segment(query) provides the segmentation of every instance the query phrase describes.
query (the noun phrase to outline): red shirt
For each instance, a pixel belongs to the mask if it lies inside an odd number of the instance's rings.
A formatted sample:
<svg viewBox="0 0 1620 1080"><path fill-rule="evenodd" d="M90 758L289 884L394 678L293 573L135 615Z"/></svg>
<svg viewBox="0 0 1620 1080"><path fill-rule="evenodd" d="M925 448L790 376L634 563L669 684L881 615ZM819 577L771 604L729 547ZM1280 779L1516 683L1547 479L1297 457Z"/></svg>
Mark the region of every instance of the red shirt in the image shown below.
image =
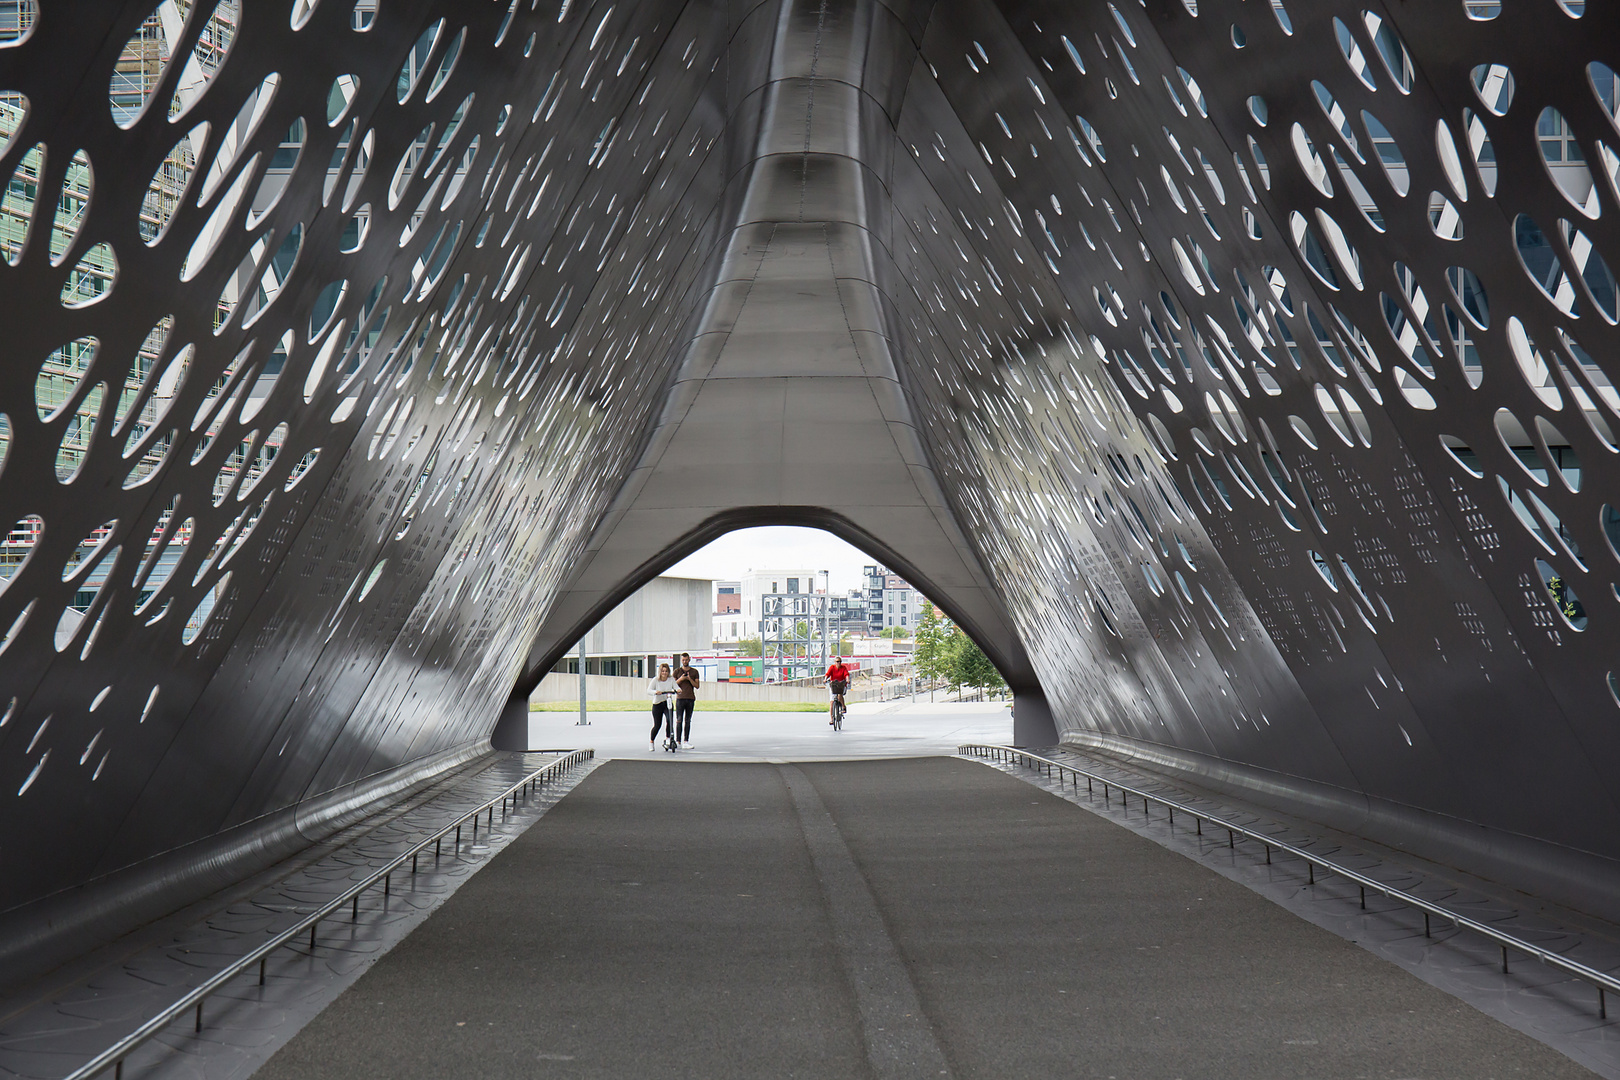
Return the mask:
<svg viewBox="0 0 1620 1080"><path fill-rule="evenodd" d="M830 666L826 674L827 679L834 681L848 681L850 674L849 669L841 663L836 663Z"/></svg>

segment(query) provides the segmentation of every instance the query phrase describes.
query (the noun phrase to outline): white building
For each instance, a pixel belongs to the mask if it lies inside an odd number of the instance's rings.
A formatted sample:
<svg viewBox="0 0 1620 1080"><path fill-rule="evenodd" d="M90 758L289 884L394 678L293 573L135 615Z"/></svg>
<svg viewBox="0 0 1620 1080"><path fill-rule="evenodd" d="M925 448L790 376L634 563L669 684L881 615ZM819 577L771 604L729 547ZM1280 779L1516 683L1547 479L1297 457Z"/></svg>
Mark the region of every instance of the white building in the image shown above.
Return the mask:
<svg viewBox="0 0 1620 1080"><path fill-rule="evenodd" d="M886 629L893 627L898 628L910 636L916 627L925 597L897 575L885 575L882 597L882 627Z"/></svg>
<svg viewBox="0 0 1620 1080"><path fill-rule="evenodd" d="M716 644L734 643L741 639L760 636L761 597L767 593L817 594L826 592L827 581L826 572L807 569L767 569L757 571L751 570L737 582L740 601L736 612L716 612L713 617L713 640Z"/></svg>
<svg viewBox="0 0 1620 1080"><path fill-rule="evenodd" d="M661 576L653 578L611 611L585 636L586 674L650 677L660 656L705 650L709 644L705 637L713 595L713 584L710 580ZM577 645L551 670L578 673Z"/></svg>
<svg viewBox="0 0 1620 1080"><path fill-rule="evenodd" d="M760 598L767 593L811 594L825 592L826 578L822 572L804 569L751 571L741 579L741 614L753 628L744 636L753 636L758 633L759 621L762 613Z"/></svg>
<svg viewBox="0 0 1620 1080"><path fill-rule="evenodd" d="M712 641L715 645L734 644L743 638L758 636L758 618L750 622L739 612L716 613L713 617L713 626Z"/></svg>

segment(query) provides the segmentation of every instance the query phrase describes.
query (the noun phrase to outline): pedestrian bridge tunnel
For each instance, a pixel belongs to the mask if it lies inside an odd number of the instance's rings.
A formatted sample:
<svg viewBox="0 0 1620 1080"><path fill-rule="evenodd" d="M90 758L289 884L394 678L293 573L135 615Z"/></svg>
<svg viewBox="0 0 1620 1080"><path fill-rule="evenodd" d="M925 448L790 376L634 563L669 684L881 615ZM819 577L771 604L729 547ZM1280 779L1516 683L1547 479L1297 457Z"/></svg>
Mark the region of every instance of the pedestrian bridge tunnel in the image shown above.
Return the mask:
<svg viewBox="0 0 1620 1080"><path fill-rule="evenodd" d="M1619 766L1616 474L1620 133L1612 63L1620 13L1602 5L1352 4L1323 0L663 2L376 0L101 4L84 11L24 0L0 18L0 300L9 334L1 370L0 815L8 825L0 920L13 959L114 930L320 836L384 796L484 749L566 647L634 587L715 535L747 524L815 524L866 548L934 597L994 658L1018 696L1021 739L1087 745L1612 915Z"/></svg>

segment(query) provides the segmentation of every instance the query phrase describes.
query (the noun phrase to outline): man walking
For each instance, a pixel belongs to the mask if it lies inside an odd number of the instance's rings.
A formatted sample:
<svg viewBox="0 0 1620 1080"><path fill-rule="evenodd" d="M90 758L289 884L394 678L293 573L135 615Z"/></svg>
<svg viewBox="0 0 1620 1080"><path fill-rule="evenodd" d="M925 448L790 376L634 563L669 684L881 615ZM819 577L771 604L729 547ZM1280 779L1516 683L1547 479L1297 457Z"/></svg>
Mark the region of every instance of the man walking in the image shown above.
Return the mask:
<svg viewBox="0 0 1620 1080"><path fill-rule="evenodd" d="M695 692L701 685L698 671L692 667L690 654L683 652L680 657L680 666L675 669L674 676L677 686L675 706L675 728L678 740L685 748L690 748L690 734L691 720L695 705Z"/></svg>

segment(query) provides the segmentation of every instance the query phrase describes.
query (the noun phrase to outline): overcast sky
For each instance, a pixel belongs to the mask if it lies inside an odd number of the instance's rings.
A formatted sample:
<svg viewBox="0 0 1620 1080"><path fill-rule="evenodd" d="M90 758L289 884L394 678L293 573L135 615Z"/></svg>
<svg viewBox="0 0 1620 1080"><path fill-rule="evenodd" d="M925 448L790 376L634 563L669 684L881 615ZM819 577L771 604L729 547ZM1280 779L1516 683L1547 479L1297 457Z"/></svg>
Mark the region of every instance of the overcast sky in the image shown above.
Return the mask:
<svg viewBox="0 0 1620 1080"><path fill-rule="evenodd" d="M665 571L667 575L706 578L720 580L740 578L751 570L801 569L830 571L831 591L836 594L864 585L860 568L878 561L856 548L822 530L800 527L760 527L740 530L725 535Z"/></svg>

